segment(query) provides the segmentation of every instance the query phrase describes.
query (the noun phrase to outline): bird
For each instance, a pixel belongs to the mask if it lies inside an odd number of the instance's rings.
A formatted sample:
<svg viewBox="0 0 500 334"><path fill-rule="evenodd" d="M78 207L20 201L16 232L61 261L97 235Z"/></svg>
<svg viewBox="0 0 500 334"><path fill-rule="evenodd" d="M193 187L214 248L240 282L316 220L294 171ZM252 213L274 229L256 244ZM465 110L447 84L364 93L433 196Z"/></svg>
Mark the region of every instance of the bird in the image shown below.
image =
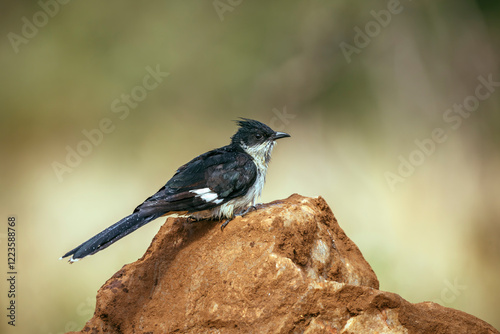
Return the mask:
<svg viewBox="0 0 500 334"><path fill-rule="evenodd" d="M256 203L262 192L272 152L277 140L281 138L290 137L288 133L275 131L265 124L258 121L246 118L239 118L236 122L239 127L236 133L232 137L229 145L214 149L200 155L178 168L170 180L154 194L136 207L132 213L66 253L60 259L70 257L68 262L72 263L102 250L148 223L162 216L175 216L186 217L192 220L213 220L224 221L221 226L221 231L235 217L244 215L255 208Z"/></svg>

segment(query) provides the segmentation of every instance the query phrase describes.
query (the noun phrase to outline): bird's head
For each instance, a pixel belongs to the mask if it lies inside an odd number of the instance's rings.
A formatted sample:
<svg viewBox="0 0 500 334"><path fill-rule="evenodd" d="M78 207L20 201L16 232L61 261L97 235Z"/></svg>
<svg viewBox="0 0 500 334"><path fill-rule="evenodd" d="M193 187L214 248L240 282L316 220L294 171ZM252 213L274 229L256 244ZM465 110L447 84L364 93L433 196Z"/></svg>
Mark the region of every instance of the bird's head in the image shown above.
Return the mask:
<svg viewBox="0 0 500 334"><path fill-rule="evenodd" d="M266 125L258 121L244 118L240 120L236 121L240 128L238 130L231 138L232 145L237 145L242 148L256 160L263 161L267 164L270 160L270 156L276 140L281 138L290 137L287 133L275 131Z"/></svg>

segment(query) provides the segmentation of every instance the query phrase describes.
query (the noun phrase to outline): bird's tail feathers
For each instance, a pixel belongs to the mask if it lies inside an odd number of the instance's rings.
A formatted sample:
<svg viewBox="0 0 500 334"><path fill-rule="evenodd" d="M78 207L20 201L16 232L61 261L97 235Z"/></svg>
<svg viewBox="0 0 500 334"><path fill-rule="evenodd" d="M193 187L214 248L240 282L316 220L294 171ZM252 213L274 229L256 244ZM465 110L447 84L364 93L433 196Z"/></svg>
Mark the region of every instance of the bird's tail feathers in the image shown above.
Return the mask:
<svg viewBox="0 0 500 334"><path fill-rule="evenodd" d="M144 217L144 215L139 212L135 212L119 221L70 251L63 255L60 259L61 259L71 256L69 260L70 263L75 262L85 257L96 253L106 248L115 242L151 221L161 216L161 214L156 214Z"/></svg>

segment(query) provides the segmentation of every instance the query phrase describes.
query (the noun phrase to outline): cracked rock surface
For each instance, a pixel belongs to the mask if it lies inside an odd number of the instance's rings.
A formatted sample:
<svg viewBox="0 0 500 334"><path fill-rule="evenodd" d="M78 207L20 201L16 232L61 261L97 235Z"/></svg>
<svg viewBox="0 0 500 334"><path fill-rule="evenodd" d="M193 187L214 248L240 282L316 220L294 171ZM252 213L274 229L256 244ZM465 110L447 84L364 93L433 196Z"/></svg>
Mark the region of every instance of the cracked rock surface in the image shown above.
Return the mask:
<svg viewBox="0 0 500 334"><path fill-rule="evenodd" d="M221 232L219 221L190 223L184 218L169 218L161 228L143 257L133 263L126 265L105 283L98 292L95 313L80 333L434 333L500 333L485 322L471 315L430 302L411 304L396 294L378 290L379 283L375 274L355 244L346 236L323 198L309 198L294 194L287 199L266 204L242 217L237 217Z"/></svg>

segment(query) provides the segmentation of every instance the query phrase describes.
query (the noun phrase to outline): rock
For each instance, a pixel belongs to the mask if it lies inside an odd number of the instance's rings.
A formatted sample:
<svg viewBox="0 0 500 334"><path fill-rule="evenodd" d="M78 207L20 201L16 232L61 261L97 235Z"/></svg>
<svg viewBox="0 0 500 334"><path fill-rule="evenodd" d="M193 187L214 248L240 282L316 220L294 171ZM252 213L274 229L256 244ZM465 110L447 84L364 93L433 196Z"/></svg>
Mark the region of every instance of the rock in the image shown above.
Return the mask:
<svg viewBox="0 0 500 334"><path fill-rule="evenodd" d="M221 232L220 222L203 222L191 223L181 218L169 218L159 231L144 256L136 262L126 265L105 283L98 292L95 313L80 333L343 333L499 333L493 327L471 315L430 302L413 304L392 293L380 291L377 277L356 246L344 233L324 199L303 197L295 194L285 200L269 203L246 215L235 219Z"/></svg>

